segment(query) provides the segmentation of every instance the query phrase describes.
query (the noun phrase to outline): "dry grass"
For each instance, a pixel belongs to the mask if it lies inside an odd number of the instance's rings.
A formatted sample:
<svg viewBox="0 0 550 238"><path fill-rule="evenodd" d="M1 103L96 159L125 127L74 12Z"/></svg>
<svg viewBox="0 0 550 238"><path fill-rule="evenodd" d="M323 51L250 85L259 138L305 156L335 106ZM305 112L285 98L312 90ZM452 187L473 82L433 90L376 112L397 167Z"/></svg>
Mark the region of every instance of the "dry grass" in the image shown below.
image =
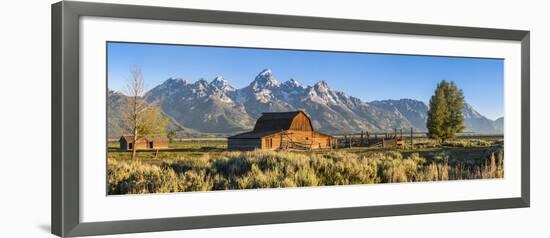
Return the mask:
<svg viewBox="0 0 550 238"><path fill-rule="evenodd" d="M180 156L173 160L163 160L156 164L144 163L140 161L131 161L123 159L109 158L108 167L109 194L126 194L221 190L316 186L408 182L471 179L500 178L504 177L502 145L494 145L484 152L483 157L475 162L464 163L456 159L450 159L445 153L431 158L425 158L416 153L411 153L404 157L400 151L379 151L368 153L355 153L341 150L335 151L302 153L298 152L277 152L267 151L206 153L198 157L189 156Z"/></svg>

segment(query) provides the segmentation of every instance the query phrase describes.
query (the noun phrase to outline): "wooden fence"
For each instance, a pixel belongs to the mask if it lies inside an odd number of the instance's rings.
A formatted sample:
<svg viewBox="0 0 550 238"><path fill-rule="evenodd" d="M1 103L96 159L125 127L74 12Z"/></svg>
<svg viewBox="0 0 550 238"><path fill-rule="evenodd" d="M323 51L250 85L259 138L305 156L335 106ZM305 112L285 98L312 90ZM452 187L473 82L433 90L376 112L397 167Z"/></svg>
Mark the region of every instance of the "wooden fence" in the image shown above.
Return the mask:
<svg viewBox="0 0 550 238"><path fill-rule="evenodd" d="M356 133L352 133L338 134L334 135L334 144L336 148L369 147L384 147L401 146L407 144L413 145L415 139L423 138L427 138L428 133L424 132L414 131L413 128L401 128L399 129L395 128L391 131L387 132L375 132L363 131ZM467 132L457 134L457 138L492 138L496 137L501 138L503 134L478 134Z"/></svg>
<svg viewBox="0 0 550 238"><path fill-rule="evenodd" d="M407 136L404 136L404 130L395 128L392 132L376 132L362 131L358 133L352 133L336 135L334 137L335 141L334 144L336 148L349 147L349 148L356 147L373 147L377 146L384 147L388 147L402 145L405 143L405 139ZM412 145L415 132L414 132L412 128L408 131L408 139Z"/></svg>

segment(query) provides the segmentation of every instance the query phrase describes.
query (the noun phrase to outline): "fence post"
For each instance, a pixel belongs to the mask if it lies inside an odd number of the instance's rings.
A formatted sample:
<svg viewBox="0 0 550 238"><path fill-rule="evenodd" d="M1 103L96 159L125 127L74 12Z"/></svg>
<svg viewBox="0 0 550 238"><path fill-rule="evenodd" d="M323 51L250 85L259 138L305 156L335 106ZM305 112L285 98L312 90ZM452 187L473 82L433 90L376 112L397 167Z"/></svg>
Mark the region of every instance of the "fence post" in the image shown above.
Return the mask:
<svg viewBox="0 0 550 238"><path fill-rule="evenodd" d="M349 147L351 150L352 146L352 134L350 134L349 139Z"/></svg>
<svg viewBox="0 0 550 238"><path fill-rule="evenodd" d="M369 146L370 145L369 138L370 140L370 135L368 131L366 131L366 145Z"/></svg>
<svg viewBox="0 0 550 238"><path fill-rule="evenodd" d="M362 132L361 130L360 141L360 146L363 146L364 134L363 130Z"/></svg>

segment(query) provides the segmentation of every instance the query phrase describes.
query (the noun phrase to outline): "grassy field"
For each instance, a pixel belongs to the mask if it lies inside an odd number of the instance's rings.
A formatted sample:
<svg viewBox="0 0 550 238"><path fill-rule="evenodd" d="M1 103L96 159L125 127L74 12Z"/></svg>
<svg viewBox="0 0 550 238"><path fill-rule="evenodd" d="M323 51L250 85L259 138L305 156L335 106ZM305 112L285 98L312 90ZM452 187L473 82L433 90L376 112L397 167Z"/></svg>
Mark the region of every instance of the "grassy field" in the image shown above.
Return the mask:
<svg viewBox="0 0 550 238"><path fill-rule="evenodd" d="M443 144L438 144L428 138L415 140L414 146L409 144L398 148L371 148L361 147L311 151L226 151L226 141L218 140L183 141L171 143L168 150L139 152L136 161L131 160L131 152L119 152L117 143L109 143L108 154L108 172L109 194L165 193L170 192L199 191L314 186L432 181L495 178L502 178L504 174L503 163L504 157L503 142L498 138L488 138L478 139L472 138L451 140Z"/></svg>

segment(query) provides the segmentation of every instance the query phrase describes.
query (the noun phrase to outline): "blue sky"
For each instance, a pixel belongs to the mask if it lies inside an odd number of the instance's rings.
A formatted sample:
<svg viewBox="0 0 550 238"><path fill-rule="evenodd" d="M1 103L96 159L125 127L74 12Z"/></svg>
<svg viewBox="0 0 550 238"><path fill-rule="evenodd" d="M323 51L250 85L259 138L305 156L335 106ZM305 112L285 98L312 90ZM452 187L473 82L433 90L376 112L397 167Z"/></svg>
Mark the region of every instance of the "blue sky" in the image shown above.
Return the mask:
<svg viewBox="0 0 550 238"><path fill-rule="evenodd" d="M125 81L130 77L130 69L134 66L141 67L147 89L150 89L171 77L179 77L192 82L204 77L208 81L220 75L227 79L233 87L240 88L247 86L262 69L271 68L275 77L280 82L293 78L304 85L311 85L324 79L332 89L342 91L366 101L408 98L421 100L427 103L433 92L437 83L442 80L452 80L463 90L467 102L482 114L493 120L503 115L503 71L503 59L490 59L426 56L311 51L282 50L176 45L121 43L109 42L108 46L108 88L115 90L124 90Z"/></svg>

